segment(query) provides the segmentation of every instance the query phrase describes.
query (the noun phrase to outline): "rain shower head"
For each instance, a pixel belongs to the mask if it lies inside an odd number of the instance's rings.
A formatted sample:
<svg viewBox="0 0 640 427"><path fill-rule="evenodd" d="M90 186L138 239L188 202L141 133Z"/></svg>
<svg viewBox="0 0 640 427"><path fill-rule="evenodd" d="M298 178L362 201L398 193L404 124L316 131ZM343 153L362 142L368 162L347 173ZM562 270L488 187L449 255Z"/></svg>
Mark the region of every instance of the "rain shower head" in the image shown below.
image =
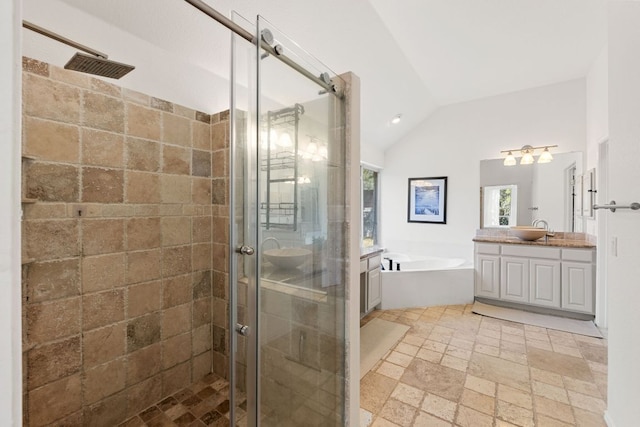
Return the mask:
<svg viewBox="0 0 640 427"><path fill-rule="evenodd" d="M134 69L136 67L99 57L85 54L77 52L65 65L64 68L70 70L97 75L110 78L119 79Z"/></svg>
<svg viewBox="0 0 640 427"><path fill-rule="evenodd" d="M119 79L134 69L134 66L116 62L108 59L107 55L52 32L29 22L23 21L23 27L70 46L91 54L76 53L67 63L64 67L66 69L97 75L110 78Z"/></svg>

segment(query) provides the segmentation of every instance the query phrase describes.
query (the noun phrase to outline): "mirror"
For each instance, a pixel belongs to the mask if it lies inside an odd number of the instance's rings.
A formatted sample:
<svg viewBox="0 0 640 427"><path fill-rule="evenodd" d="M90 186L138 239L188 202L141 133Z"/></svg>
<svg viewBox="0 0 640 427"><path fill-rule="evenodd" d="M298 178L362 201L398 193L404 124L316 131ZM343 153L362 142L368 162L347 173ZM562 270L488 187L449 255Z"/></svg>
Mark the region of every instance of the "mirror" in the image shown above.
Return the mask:
<svg viewBox="0 0 640 427"><path fill-rule="evenodd" d="M493 186L486 186L482 188L483 213L482 228L495 227L502 227L513 226L517 224L517 185L497 185Z"/></svg>
<svg viewBox="0 0 640 427"><path fill-rule="evenodd" d="M576 176L582 173L582 152L577 152L555 154L551 163L526 165L504 166L503 159L480 160L480 183L481 187L480 220L480 228L506 228L517 225L531 225L535 219L543 219L549 223L550 229L563 232L577 232L576 217L582 214L578 211L579 188L576 184Z"/></svg>

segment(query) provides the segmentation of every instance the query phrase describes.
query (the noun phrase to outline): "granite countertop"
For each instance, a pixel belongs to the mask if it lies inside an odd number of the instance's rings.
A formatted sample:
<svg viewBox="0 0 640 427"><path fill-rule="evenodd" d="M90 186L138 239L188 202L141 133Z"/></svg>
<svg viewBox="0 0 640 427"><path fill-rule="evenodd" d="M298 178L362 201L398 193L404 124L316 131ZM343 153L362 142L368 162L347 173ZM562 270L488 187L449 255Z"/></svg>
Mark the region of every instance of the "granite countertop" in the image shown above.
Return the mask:
<svg viewBox="0 0 640 427"><path fill-rule="evenodd" d="M371 246L373 247L363 248L361 250L361 254L360 259L367 258L378 254L383 252L384 248L377 246Z"/></svg>
<svg viewBox="0 0 640 427"><path fill-rule="evenodd" d="M536 246L563 247L572 248L596 248L595 244L586 240L557 239L549 238L547 243L543 238L535 241L524 241L515 237L505 236L475 236L473 239L474 242L497 243L506 244L512 244Z"/></svg>

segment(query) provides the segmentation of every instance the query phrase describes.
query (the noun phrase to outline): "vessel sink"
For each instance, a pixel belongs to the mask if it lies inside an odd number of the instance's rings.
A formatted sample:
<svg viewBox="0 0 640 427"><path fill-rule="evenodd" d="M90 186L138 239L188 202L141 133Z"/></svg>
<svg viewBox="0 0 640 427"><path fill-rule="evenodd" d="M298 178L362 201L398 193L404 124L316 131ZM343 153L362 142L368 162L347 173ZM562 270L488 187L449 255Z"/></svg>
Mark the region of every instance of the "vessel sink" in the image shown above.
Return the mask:
<svg viewBox="0 0 640 427"><path fill-rule="evenodd" d="M264 258L277 268L284 269L293 269L303 264L310 258L312 254L311 250L300 248L279 248L275 249L269 249L263 252Z"/></svg>
<svg viewBox="0 0 640 427"><path fill-rule="evenodd" d="M510 228L512 233L518 238L525 241L534 241L539 239L543 237L547 234L547 230L543 228L540 228L528 226L515 226Z"/></svg>

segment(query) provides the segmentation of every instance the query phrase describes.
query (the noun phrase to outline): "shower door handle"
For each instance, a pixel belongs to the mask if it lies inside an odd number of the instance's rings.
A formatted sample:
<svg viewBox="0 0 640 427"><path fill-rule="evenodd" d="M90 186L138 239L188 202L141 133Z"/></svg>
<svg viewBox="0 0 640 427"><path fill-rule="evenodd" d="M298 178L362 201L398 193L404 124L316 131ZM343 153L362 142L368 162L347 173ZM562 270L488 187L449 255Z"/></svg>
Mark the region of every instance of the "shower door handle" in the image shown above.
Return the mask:
<svg viewBox="0 0 640 427"><path fill-rule="evenodd" d="M235 329L237 333L243 336L247 336L249 333L249 326L240 324L241 323L237 323Z"/></svg>
<svg viewBox="0 0 640 427"><path fill-rule="evenodd" d="M246 255L253 255L255 252L254 248L249 246L243 245L236 248L236 252L239 254Z"/></svg>

